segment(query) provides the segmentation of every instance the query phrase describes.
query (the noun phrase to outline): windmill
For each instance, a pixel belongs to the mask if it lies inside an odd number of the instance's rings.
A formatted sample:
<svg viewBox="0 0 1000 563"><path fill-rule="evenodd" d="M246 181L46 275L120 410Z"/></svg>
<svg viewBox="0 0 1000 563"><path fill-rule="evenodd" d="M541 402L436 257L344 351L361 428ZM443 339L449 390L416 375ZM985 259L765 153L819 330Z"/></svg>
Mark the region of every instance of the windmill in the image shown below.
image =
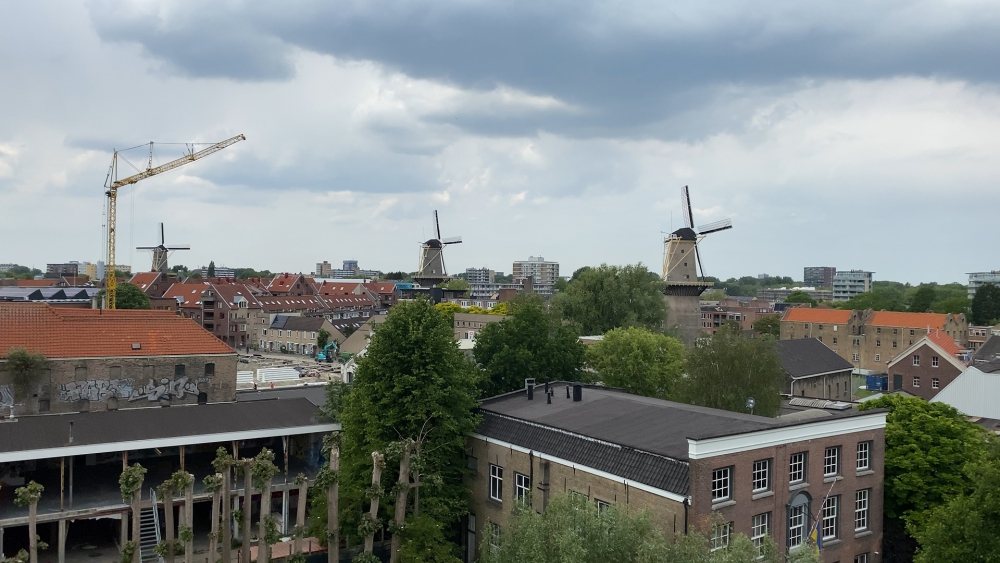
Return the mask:
<svg viewBox="0 0 1000 563"><path fill-rule="evenodd" d="M441 239L437 209L434 213L434 233L435 237L421 243L421 251L417 273L413 279L423 286L431 287L438 283L442 283L450 279L446 272L443 256L444 247L453 244L460 244L462 241L460 236Z"/></svg>
<svg viewBox="0 0 1000 563"><path fill-rule="evenodd" d="M175 250L190 250L190 246L171 246L169 247L165 245L164 225L161 221L160 225L161 243L157 246L136 247L140 250L152 250L152 267L151 271L168 272L168 258Z"/></svg>
<svg viewBox="0 0 1000 563"><path fill-rule="evenodd" d="M662 277L665 282L696 285L703 284L704 272L701 261L698 246L702 239L709 234L732 228L731 219L725 219L700 226L695 230L688 186L683 186L682 191L682 212L684 213L685 227L677 230L664 238L664 251Z"/></svg>

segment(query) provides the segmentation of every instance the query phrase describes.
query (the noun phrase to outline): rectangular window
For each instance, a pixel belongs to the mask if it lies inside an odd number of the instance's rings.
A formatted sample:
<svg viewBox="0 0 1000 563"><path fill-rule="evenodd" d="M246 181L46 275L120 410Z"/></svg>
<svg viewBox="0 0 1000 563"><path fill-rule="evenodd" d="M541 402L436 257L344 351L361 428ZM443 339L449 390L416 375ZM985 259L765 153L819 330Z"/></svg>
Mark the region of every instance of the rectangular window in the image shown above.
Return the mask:
<svg viewBox="0 0 1000 563"><path fill-rule="evenodd" d="M881 333L881 327L877 327L876 329L876 333L879 334Z"/></svg>
<svg viewBox="0 0 1000 563"><path fill-rule="evenodd" d="M870 461L871 448L872 442L868 441L865 441L857 443L856 471L864 471L870 469L871 466Z"/></svg>
<svg viewBox="0 0 1000 563"><path fill-rule="evenodd" d="M207 376L214 376L215 374L215 364L213 363L206 363L204 367L204 375Z"/></svg>
<svg viewBox="0 0 1000 563"><path fill-rule="evenodd" d="M912 336L916 335L915 334L915 330L914 329L910 329L909 331L909 335Z"/></svg>
<svg viewBox="0 0 1000 563"><path fill-rule="evenodd" d="M733 522L729 522L724 524L717 524L713 525L711 533L711 550L714 551L728 546L733 527Z"/></svg>
<svg viewBox="0 0 1000 563"><path fill-rule="evenodd" d="M913 376L912 379L912 386L915 388L919 388L920 384L920 377L918 376Z"/></svg>
<svg viewBox="0 0 1000 563"><path fill-rule="evenodd" d="M88 367L75 367L75 381L86 381L88 377Z"/></svg>
<svg viewBox="0 0 1000 563"><path fill-rule="evenodd" d="M854 558L854 563L869 563L869 553L865 553L857 555Z"/></svg>
<svg viewBox="0 0 1000 563"><path fill-rule="evenodd" d="M837 337L833 337L832 342L832 343L836 345L838 342L838 341Z"/></svg>
<svg viewBox="0 0 1000 563"><path fill-rule="evenodd" d="M868 529L869 525L869 505L870 489L856 490L855 501L855 531L862 531Z"/></svg>
<svg viewBox="0 0 1000 563"><path fill-rule="evenodd" d="M919 366L920 364L920 360L919 355L913 355L912 360L912 365L915 366Z"/></svg>
<svg viewBox="0 0 1000 563"><path fill-rule="evenodd" d="M792 484L803 482L805 479L806 455L805 451L800 453L792 454L790 458L789 471L789 482Z"/></svg>
<svg viewBox="0 0 1000 563"><path fill-rule="evenodd" d="M939 389L940 385L940 381L939 378L932 378L932 389Z"/></svg>
<svg viewBox="0 0 1000 563"><path fill-rule="evenodd" d="M837 476L840 472L840 466L839 457L840 449L839 445L834 447L829 447L825 449L824 458L824 477Z"/></svg>
<svg viewBox="0 0 1000 563"><path fill-rule="evenodd" d="M876 354L875 357L875 361L880 361L880 354Z"/></svg>
<svg viewBox="0 0 1000 563"><path fill-rule="evenodd" d="M893 348L897 348L898 346L898 342L895 340L892 341L892 346Z"/></svg>
<svg viewBox="0 0 1000 563"><path fill-rule="evenodd" d="M490 531L489 544L490 548L493 552L497 552L500 548L500 543L501 529L499 524L490 522Z"/></svg>
<svg viewBox="0 0 1000 563"><path fill-rule="evenodd" d="M824 501L822 512L822 522L821 526L822 536L824 540L838 538L839 495L829 497Z"/></svg>
<svg viewBox="0 0 1000 563"><path fill-rule="evenodd" d="M312 331L311 333L311 337L309 337L313 340L315 340L317 336L315 331Z"/></svg>
<svg viewBox="0 0 1000 563"><path fill-rule="evenodd" d="M178 364L174 366L174 373L175 377L182 377L186 375L186 366L183 364Z"/></svg>
<svg viewBox="0 0 1000 563"><path fill-rule="evenodd" d="M760 460L753 463L753 472L752 476L753 480L753 491L754 493L766 491L770 489L769 482L770 460Z"/></svg>
<svg viewBox="0 0 1000 563"><path fill-rule="evenodd" d="M937 356L932 356L931 359L931 363L932 367L939 367L939 357Z"/></svg>
<svg viewBox="0 0 1000 563"><path fill-rule="evenodd" d="M608 502L595 498L594 501L597 508L599 514L603 514L612 506Z"/></svg>
<svg viewBox="0 0 1000 563"><path fill-rule="evenodd" d="M788 532L788 545L790 549L802 545L804 537L804 533L806 522L805 504L789 507Z"/></svg>
<svg viewBox="0 0 1000 563"><path fill-rule="evenodd" d="M752 516L751 540L756 548L758 557L762 557L764 548L764 539L770 535L770 525L771 513L767 512Z"/></svg>
<svg viewBox="0 0 1000 563"><path fill-rule="evenodd" d="M267 329L262 329L262 336L266 336L267 334Z"/></svg>
<svg viewBox="0 0 1000 563"><path fill-rule="evenodd" d="M502 502L503 472L503 468L496 465L490 464L490 499L498 502Z"/></svg>
<svg viewBox="0 0 1000 563"><path fill-rule="evenodd" d="M717 502L727 500L731 497L731 467L727 467L713 470L712 477L712 502Z"/></svg>
<svg viewBox="0 0 1000 563"><path fill-rule="evenodd" d="M530 481L528 476L520 473L515 473L515 500L522 502L526 502L530 493Z"/></svg>
<svg viewBox="0 0 1000 563"><path fill-rule="evenodd" d="M876 347L880 347L881 345L881 343L879 339L876 339Z"/></svg>

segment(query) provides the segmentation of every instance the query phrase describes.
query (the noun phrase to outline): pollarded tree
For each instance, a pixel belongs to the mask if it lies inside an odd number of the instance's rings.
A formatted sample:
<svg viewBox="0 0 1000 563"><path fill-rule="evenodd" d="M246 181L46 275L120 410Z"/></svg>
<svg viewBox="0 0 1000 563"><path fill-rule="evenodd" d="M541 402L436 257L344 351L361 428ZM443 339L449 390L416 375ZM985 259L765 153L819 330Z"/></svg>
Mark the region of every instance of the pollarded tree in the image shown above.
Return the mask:
<svg viewBox="0 0 1000 563"><path fill-rule="evenodd" d="M448 527L456 523L466 511L468 490L463 478L466 468L464 458L465 436L476 428L476 372L473 365L459 350L453 336L453 325L427 301L421 299L395 305L386 320L372 335L366 355L359 361L354 381L338 416L342 424L340 500L343 530L356 532L372 473L371 452L383 451L402 437L419 437L422 428L430 426L434 429L427 437L421 459L425 473L440 477L422 485L420 495L421 511ZM325 534L327 515L314 502L310 526L318 533Z"/></svg>
<svg viewBox="0 0 1000 563"><path fill-rule="evenodd" d="M688 376L683 382L681 395L688 401L703 406L739 412L748 412L747 403L750 397L756 401L752 413L765 416L774 416L779 412L781 401L780 393L784 379L784 375L772 337L749 338L743 335L738 325L724 324L712 339L700 341L689 353L687 362Z"/></svg>
<svg viewBox="0 0 1000 563"><path fill-rule="evenodd" d="M613 329L605 334L603 339L589 346L586 354L588 366L597 372L598 376L605 385L622 388L631 393L664 399L674 399L676 387L683 373L685 352L683 344L674 338L637 327Z"/></svg>
<svg viewBox="0 0 1000 563"><path fill-rule="evenodd" d="M492 396L523 387L525 378L534 378L538 381L579 380L583 375L582 370L585 351L574 330L546 312L539 299L520 299L513 303L508 317L499 322L488 324L477 336L473 352L476 361L485 373L480 385L484 396Z"/></svg>
<svg viewBox="0 0 1000 563"><path fill-rule="evenodd" d="M47 363L46 356L32 352L23 347L12 347L7 352L5 359L7 369L11 374L16 400L21 401L32 394L32 390L39 384L39 379Z"/></svg>
<svg viewBox="0 0 1000 563"><path fill-rule="evenodd" d="M553 305L560 310L564 318L577 325L582 334L601 334L618 327L640 326L653 330L662 330L666 320L666 307L663 295L663 284L658 275L650 271L640 263L626 266L611 266L604 264L598 267L577 270L566 289L553 298Z"/></svg>
<svg viewBox="0 0 1000 563"><path fill-rule="evenodd" d="M29 563L38 563L38 550L48 548L47 544L39 541L37 533L37 508L41 495L44 490L43 486L34 481L30 481L26 486L15 489L15 504L22 507L27 506L29 510L28 530L29 536Z"/></svg>

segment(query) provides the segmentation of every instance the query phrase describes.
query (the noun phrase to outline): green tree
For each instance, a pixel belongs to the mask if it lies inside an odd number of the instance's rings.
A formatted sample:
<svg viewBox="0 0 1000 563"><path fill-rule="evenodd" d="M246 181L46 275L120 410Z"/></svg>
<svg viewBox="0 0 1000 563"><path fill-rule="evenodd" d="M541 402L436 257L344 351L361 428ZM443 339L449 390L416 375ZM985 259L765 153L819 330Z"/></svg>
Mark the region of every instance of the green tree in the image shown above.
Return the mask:
<svg viewBox="0 0 1000 563"><path fill-rule="evenodd" d="M932 309L933 313L944 313L961 314L970 315L970 307L971 301L964 295L959 296L954 296L939 300L933 304Z"/></svg>
<svg viewBox="0 0 1000 563"><path fill-rule="evenodd" d="M969 491L958 495L930 511L923 525L913 531L920 544L915 563L995 563L1000 561L1000 536L997 532L1000 528L1000 446L997 439L992 439L988 455L982 461L970 464L964 472L969 483Z"/></svg>
<svg viewBox="0 0 1000 563"><path fill-rule="evenodd" d="M916 290L914 297L910 302L909 312L927 312L931 310L932 306L936 299L936 292L933 285L921 285Z"/></svg>
<svg viewBox="0 0 1000 563"><path fill-rule="evenodd" d="M701 297L701 301L720 301L728 297L724 291L720 289L715 289L704 293Z"/></svg>
<svg viewBox="0 0 1000 563"><path fill-rule="evenodd" d="M754 320L753 327L756 332L761 335L769 335L776 338L780 337L780 315L766 315Z"/></svg>
<svg viewBox="0 0 1000 563"><path fill-rule="evenodd" d="M605 385L622 388L631 393L665 399L673 399L677 385L683 374L684 362L684 345L676 339L638 327L615 328L606 333L603 339L588 347L586 353L587 365L597 372L598 376Z"/></svg>
<svg viewBox="0 0 1000 563"><path fill-rule="evenodd" d="M471 287L468 281L461 279L450 279L447 283L440 286L444 289L448 290L461 291L468 291Z"/></svg>
<svg viewBox="0 0 1000 563"><path fill-rule="evenodd" d="M598 267L577 270L566 289L553 298L553 304L561 311L564 318L578 325L582 334L602 334L616 327L639 326L654 330L663 330L666 314L666 307L663 295L663 285L658 276L641 264L621 266L602 265Z"/></svg>
<svg viewBox="0 0 1000 563"><path fill-rule="evenodd" d="M978 325L995 325L1000 318L1000 288L992 284L984 284L977 289L971 304L972 323Z"/></svg>
<svg viewBox="0 0 1000 563"><path fill-rule="evenodd" d="M454 342L452 325L425 298L394 305L385 322L372 335L366 355L360 359L350 392L344 398L339 418L343 425L341 449L341 529L356 531L372 472L372 451L386 452L399 439L424 437L422 454L417 455L422 474L427 476L419 490L420 512L449 528L466 512L468 491L463 478L467 470L464 455L467 434L475 429L477 422L473 411L476 405L476 370ZM313 521L325 529L327 515L314 504Z"/></svg>
<svg viewBox="0 0 1000 563"><path fill-rule="evenodd" d="M780 393L783 387L784 376L774 344L774 340L770 337L750 338L744 337L738 326L726 325L722 326L711 340L700 342L688 355L688 375L682 386L682 396L690 403L737 412L747 412L747 400L752 397L755 401L754 414L765 416L777 416L781 403Z"/></svg>
<svg viewBox="0 0 1000 563"><path fill-rule="evenodd" d="M968 484L963 471L965 464L982 460L986 452L986 436L982 428L970 422L954 408L942 403L931 403L922 399L892 394L861 404L860 410L883 408L888 410L885 436L886 448L884 467L884 511L887 518L904 520L909 526L918 525L929 511L968 490Z"/></svg>
<svg viewBox="0 0 1000 563"><path fill-rule="evenodd" d="M330 341L331 333L325 329L321 328L317 335L317 347L319 351L322 351Z"/></svg>
<svg viewBox="0 0 1000 563"><path fill-rule="evenodd" d="M513 303L508 317L501 321L488 324L477 336L473 352L476 363L482 368L484 375L481 381L481 388L484 396L492 396L524 387L524 378L534 378L539 381L569 380L576 381L581 377L585 351L574 330L546 312L538 299L522 298Z"/></svg>
<svg viewBox="0 0 1000 563"><path fill-rule="evenodd" d="M215 272L216 274L214 261L210 261L210 263L207 269L207 277L210 278L215 278Z"/></svg>
<svg viewBox="0 0 1000 563"><path fill-rule="evenodd" d="M399 271L384 273L383 279L387 280L404 281L408 281L412 279L410 275L404 272Z"/></svg>
<svg viewBox="0 0 1000 563"><path fill-rule="evenodd" d="M403 563L459 563L462 561L455 554L454 545L447 541L443 527L441 523L425 515L409 517L404 528L399 561Z"/></svg>
<svg viewBox="0 0 1000 563"><path fill-rule="evenodd" d="M116 294L116 309L143 309L148 310L152 308L149 297L136 285L129 283L122 283L117 285ZM98 302L102 302L106 291L102 289L97 295Z"/></svg>
<svg viewBox="0 0 1000 563"><path fill-rule="evenodd" d="M906 309L903 299L902 291L893 287L879 288L860 294L846 301L838 302L834 305L838 308L848 310L861 310L872 309L878 311L882 310L889 311L905 311Z"/></svg>
<svg viewBox="0 0 1000 563"><path fill-rule="evenodd" d="M24 400L31 395L34 388L39 382L42 371L47 364L47 359L44 355L32 352L23 347L13 347L8 350L5 358L7 369L11 375L16 400Z"/></svg>
<svg viewBox="0 0 1000 563"><path fill-rule="evenodd" d="M803 291L793 291L785 298L784 303L807 303L813 306L816 306L816 301L807 293Z"/></svg>

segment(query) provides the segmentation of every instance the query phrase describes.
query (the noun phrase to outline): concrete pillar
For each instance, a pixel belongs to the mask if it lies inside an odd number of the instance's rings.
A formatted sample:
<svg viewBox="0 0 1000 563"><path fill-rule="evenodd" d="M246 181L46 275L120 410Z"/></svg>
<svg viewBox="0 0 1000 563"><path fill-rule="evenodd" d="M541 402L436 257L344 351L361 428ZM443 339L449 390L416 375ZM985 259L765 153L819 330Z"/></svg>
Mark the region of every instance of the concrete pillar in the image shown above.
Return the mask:
<svg viewBox="0 0 1000 563"><path fill-rule="evenodd" d="M128 541L129 525L129 510L124 510L121 514L120 530L120 534L119 543L123 544Z"/></svg>
<svg viewBox="0 0 1000 563"><path fill-rule="evenodd" d="M286 488L282 492L282 511L281 530L282 534L288 534L288 520L289 498L289 491L286 484Z"/></svg>
<svg viewBox="0 0 1000 563"><path fill-rule="evenodd" d="M66 519L60 519L58 522L58 563L65 563L65 548L67 533L68 523Z"/></svg>
<svg viewBox="0 0 1000 563"><path fill-rule="evenodd" d="M73 506L73 495L74 473L74 456L70 456L69 459L69 507L72 508Z"/></svg>

